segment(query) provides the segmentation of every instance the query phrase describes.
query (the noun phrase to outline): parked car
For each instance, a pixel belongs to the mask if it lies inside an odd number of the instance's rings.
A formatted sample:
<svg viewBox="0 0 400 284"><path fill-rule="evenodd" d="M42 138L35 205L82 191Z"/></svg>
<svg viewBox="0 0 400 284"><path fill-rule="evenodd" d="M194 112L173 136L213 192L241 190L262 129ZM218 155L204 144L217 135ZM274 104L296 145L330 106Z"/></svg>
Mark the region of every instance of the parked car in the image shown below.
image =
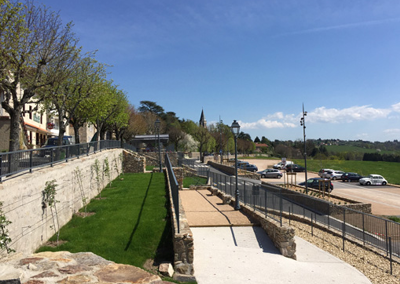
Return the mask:
<svg viewBox="0 0 400 284"><path fill-rule="evenodd" d="M58 146L58 137L51 137L53 138L48 138L44 145L40 148L44 150L39 150L38 155L39 156L43 157L44 156L49 156L51 153L52 149L43 149L44 148L49 148ZM71 136L64 136L62 146L72 145L71 144Z"/></svg>
<svg viewBox="0 0 400 284"><path fill-rule="evenodd" d="M343 174L341 178L343 182L350 182L355 181L357 182L362 178L364 177L362 176L357 173L351 172L347 172Z"/></svg>
<svg viewBox="0 0 400 284"><path fill-rule="evenodd" d="M304 172L305 170L305 168L299 165L295 164L291 164L287 165L285 169L286 169L287 172Z"/></svg>
<svg viewBox="0 0 400 284"><path fill-rule="evenodd" d="M257 166L256 166L252 164L246 164L242 163L244 164L240 164L240 166L238 166L238 168L246 170L252 172L257 172L258 170Z"/></svg>
<svg viewBox="0 0 400 284"><path fill-rule="evenodd" d="M322 169L318 172L318 176L322 178L323 178L325 173L328 171L333 171L333 169Z"/></svg>
<svg viewBox="0 0 400 284"><path fill-rule="evenodd" d="M325 178L334 180L341 179L343 174L345 174L346 173L342 171L330 170L323 173L322 178Z"/></svg>
<svg viewBox="0 0 400 284"><path fill-rule="evenodd" d="M386 179L383 176L375 174L371 174L367 177L361 178L359 181L360 185L385 185L388 183Z"/></svg>
<svg viewBox="0 0 400 284"><path fill-rule="evenodd" d="M286 161L285 163L281 162L278 163L273 166L274 169L281 169L286 168L284 167L291 164L295 164L291 161Z"/></svg>
<svg viewBox="0 0 400 284"><path fill-rule="evenodd" d="M262 171L260 171L257 173L261 175L261 178L281 178L283 175L281 171L277 169L266 169Z"/></svg>
<svg viewBox="0 0 400 284"><path fill-rule="evenodd" d="M319 189L324 187L324 190L330 192L333 190L333 184L329 179L317 178L311 178L307 180L307 187L313 188L315 189ZM305 186L305 182L301 182L303 183L299 183L299 185L304 186Z"/></svg>
<svg viewBox="0 0 400 284"><path fill-rule="evenodd" d="M249 162L242 161L238 160L237 165L238 168L242 168L246 165L249 165Z"/></svg>

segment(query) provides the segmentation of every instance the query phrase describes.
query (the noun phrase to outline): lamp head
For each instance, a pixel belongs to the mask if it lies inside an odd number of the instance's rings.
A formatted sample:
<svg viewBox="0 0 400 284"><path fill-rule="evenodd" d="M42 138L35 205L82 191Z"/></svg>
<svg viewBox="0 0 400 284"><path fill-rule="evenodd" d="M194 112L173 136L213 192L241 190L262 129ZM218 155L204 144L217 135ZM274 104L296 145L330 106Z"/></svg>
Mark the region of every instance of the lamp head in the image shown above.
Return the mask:
<svg viewBox="0 0 400 284"><path fill-rule="evenodd" d="M237 137L238 137L240 130L240 126L236 120L234 120L231 126L231 130L234 136Z"/></svg>

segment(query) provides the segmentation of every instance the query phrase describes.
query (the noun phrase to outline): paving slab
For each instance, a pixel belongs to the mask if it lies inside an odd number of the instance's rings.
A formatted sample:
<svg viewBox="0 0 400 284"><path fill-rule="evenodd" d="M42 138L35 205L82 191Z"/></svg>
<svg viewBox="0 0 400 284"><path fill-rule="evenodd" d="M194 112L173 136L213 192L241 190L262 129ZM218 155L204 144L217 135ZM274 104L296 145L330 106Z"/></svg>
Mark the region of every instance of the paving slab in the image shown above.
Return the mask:
<svg viewBox="0 0 400 284"><path fill-rule="evenodd" d="M355 268L348 264L300 238L296 237L297 250L296 254L298 259L294 260L281 255L261 227L211 227L207 228L191 228L194 239L194 266L196 279L199 284L206 284L211 283L215 284L224 283L235 284L250 283L255 284L260 283L272 283L276 284L285 283L308 284L334 283L359 284L371 284L370 280Z"/></svg>
<svg viewBox="0 0 400 284"><path fill-rule="evenodd" d="M226 204L223 204L220 198L212 195L210 191L206 190L187 190L183 191L180 191L180 198L190 227L229 226L252 226L258 223L252 220L240 211L236 210L231 206Z"/></svg>
<svg viewBox="0 0 400 284"><path fill-rule="evenodd" d="M200 284L212 284L227 283L231 284L254 283L294 283L303 284L338 283L371 284L370 280L359 271L350 265L300 238L295 237L297 261L282 256L262 228L257 226L241 212L236 210L231 206L222 203L221 199L213 195L207 190L180 191L180 196L194 239L194 267L196 280Z"/></svg>

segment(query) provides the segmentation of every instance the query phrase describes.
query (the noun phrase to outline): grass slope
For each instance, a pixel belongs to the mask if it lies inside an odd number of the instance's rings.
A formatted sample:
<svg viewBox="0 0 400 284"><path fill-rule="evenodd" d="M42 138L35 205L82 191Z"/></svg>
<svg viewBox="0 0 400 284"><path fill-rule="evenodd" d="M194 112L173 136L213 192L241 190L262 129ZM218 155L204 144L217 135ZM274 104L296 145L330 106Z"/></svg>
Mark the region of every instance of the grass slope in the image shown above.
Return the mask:
<svg viewBox="0 0 400 284"><path fill-rule="evenodd" d="M37 251L58 251L83 252L90 251L107 259L118 263L129 264L142 267L145 261L150 258L155 259L159 257L172 261L173 255L171 237L171 227L167 211L166 186L164 174L160 173L150 174L123 174L123 181L119 178L113 181L112 188L103 189L101 200L93 199L86 210L97 214L84 218L74 216L71 221L61 229L60 240L68 241L56 248L42 247ZM164 253L164 255L156 255L157 250ZM57 239L54 236L51 240Z"/></svg>
<svg viewBox="0 0 400 284"><path fill-rule="evenodd" d="M323 168L328 168L337 170L341 170L347 172L355 172L360 174L364 176L371 174L379 174L383 176L387 179L389 183L396 184L400 184L400 175L398 174L400 171L400 163L390 162L385 162L377 161L379 162L367 161L357 161L335 160L307 160L307 169L316 172ZM304 166L304 160L296 160L294 162Z"/></svg>

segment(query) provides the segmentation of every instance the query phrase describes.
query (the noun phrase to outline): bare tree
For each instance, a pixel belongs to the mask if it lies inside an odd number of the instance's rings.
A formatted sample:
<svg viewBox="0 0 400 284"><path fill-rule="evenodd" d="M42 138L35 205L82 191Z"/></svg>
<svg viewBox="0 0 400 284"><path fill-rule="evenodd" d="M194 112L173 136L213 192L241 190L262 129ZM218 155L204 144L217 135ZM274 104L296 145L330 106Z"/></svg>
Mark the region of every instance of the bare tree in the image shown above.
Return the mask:
<svg viewBox="0 0 400 284"><path fill-rule="evenodd" d="M1 106L10 114L10 134L9 151L15 151L19 149L20 131L20 119L24 105L29 102L39 102L40 98L36 95L43 89L68 76L64 70L70 67L78 53L76 48L77 40L71 30L71 23L63 26L58 14L50 11L43 6L35 6L32 1L27 1L25 6L19 6L3 0L0 9L2 15L13 14L9 21L1 21L0 41L1 45L0 60L1 64L0 75L0 89L4 94L4 100Z"/></svg>

